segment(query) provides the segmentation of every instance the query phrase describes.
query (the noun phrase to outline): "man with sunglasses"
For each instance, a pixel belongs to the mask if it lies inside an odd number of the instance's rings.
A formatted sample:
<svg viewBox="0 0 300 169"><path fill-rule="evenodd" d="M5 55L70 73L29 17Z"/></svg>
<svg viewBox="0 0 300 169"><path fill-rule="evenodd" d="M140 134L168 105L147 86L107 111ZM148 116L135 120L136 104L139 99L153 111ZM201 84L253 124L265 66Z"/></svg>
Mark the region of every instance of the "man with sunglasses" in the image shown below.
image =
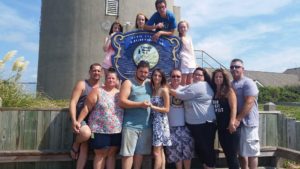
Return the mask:
<svg viewBox="0 0 300 169"><path fill-rule="evenodd" d="M239 151L241 166L242 169L246 169L247 168L252 169L257 168L258 164L258 157L260 153L260 149L258 129L259 125L259 116L258 105L257 101L259 92L257 87L254 81L248 77L244 76L244 67L242 59L233 59L230 65L230 69L233 79L232 86L236 93L237 97L237 115L235 123L235 127L239 127L241 133L240 138Z"/></svg>

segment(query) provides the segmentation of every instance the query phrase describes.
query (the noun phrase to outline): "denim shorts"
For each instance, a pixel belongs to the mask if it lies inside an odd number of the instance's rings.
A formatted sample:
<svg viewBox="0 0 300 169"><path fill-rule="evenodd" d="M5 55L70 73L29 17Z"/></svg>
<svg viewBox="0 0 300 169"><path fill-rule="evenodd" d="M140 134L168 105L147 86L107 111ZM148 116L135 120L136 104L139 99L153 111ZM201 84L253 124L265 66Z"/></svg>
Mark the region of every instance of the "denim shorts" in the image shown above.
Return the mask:
<svg viewBox="0 0 300 169"><path fill-rule="evenodd" d="M152 129L150 128L142 129L138 129L126 127L125 126L122 130L122 140L121 144L120 155L125 156L133 156L136 154L142 155L146 155L151 154L152 142Z"/></svg>
<svg viewBox="0 0 300 169"><path fill-rule="evenodd" d="M112 146L120 147L121 141L121 133L113 134L108 134L96 133L92 133L92 136L90 140L90 148L93 149L103 149L108 148Z"/></svg>

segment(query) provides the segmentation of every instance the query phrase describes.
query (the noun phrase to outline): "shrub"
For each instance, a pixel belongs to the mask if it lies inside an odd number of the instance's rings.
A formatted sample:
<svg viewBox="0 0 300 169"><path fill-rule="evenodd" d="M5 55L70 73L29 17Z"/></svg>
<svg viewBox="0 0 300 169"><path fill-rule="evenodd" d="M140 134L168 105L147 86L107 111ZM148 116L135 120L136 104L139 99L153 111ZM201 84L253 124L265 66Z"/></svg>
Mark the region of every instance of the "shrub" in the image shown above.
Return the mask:
<svg viewBox="0 0 300 169"><path fill-rule="evenodd" d="M39 92L35 95L26 93L26 92L23 87L19 84L19 80L21 77L22 73L26 68L29 63L29 62L24 59L24 57L18 57L14 62L12 67L11 72L9 77L5 78L0 75L0 97L2 100L2 107L13 107L36 108L46 108L63 107L67 107L68 102L66 101L56 101L49 98L44 95L42 96ZM18 51L9 51L0 61L0 71L4 68L6 63L12 59L17 52ZM0 72L4 73L3 71Z"/></svg>
<svg viewBox="0 0 300 169"><path fill-rule="evenodd" d="M300 102L300 86L288 86L286 87L260 87L259 90L260 91L259 96L259 103L272 102L276 103L277 102Z"/></svg>

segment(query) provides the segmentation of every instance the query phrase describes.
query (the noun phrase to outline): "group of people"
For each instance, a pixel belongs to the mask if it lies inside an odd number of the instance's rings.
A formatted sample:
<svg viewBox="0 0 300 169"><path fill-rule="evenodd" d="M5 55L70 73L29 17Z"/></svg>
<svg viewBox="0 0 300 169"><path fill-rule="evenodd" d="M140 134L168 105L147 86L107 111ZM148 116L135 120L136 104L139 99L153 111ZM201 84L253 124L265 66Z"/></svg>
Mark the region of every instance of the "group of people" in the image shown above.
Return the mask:
<svg viewBox="0 0 300 169"><path fill-rule="evenodd" d="M210 75L204 68L196 67L196 63L192 41L187 35L189 24L185 21L180 21L177 27L183 46L180 53L181 65L170 72L170 79L166 79L166 73L156 67L151 73L150 79L148 79L150 68L149 63L145 61L139 61L134 77L126 80L120 85L117 73L112 67L111 58L114 52L111 45L111 38L115 32L122 32L122 25L117 22L113 23L104 45L105 57L101 65L97 63L91 65L89 71L90 78L77 83L73 90L70 105L70 114L72 121L72 128L75 134L74 141L71 148L71 157L77 160L77 169L84 168L87 159L89 147L94 150L95 155L93 165L95 169L114 169L117 152L122 156L122 169L141 169L143 156L152 154L154 158L154 169L164 169L166 162L175 163L177 169L190 169L192 156L197 155L205 168L214 168L216 161L214 146L216 131L227 161L228 167L233 169L238 168L257 168L259 151L258 124L258 108L257 104L258 90L255 83L250 79L244 76L244 65L241 59L233 59L229 67L234 81L230 82L229 77L224 69L217 69ZM149 30L154 30L153 41L157 41L158 37L173 35L176 28L176 23L174 15L166 9L166 0L156 0L155 5L157 12L148 20L144 14L138 14L136 18L136 29ZM104 84L100 86L101 74L105 76Z"/></svg>
<svg viewBox="0 0 300 169"><path fill-rule="evenodd" d="M109 168L115 168L115 162L116 154L120 151L123 169L141 168L143 157L152 153L155 160L154 169L164 168L165 162L176 163L176 169L184 168L189 169L191 165L191 160L195 153L203 164L204 168L214 168L216 161L214 146L215 134L218 130L218 138L226 157L228 168L257 168L259 149L258 124L259 120L257 102L258 89L252 80L244 76L243 60L235 59L231 61L230 69L233 79L232 83L224 69L216 69L212 74L212 79L205 69L198 67L193 71L193 84L181 86L182 71L177 68L173 69L170 74L171 81L167 81L165 73L159 68L153 70L150 80L148 77L150 69L148 61L141 61L137 66L135 77L124 81L118 91L118 77L114 68L109 68L106 73L104 85L99 85L102 69L101 65L96 63L91 65L89 72L91 77L87 80L78 82L73 91L70 108L73 129L76 135L71 152L72 157L77 160L77 168L83 168L87 159L88 141L95 153L94 168ZM240 163L237 155L241 157Z"/></svg>

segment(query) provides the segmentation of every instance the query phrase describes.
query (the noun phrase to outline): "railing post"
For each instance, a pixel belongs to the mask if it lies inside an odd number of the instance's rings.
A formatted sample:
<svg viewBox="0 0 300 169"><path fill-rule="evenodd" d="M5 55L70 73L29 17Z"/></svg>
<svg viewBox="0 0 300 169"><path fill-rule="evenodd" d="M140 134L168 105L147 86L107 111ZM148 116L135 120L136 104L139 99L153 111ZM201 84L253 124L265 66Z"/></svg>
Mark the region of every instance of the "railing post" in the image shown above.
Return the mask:
<svg viewBox="0 0 300 169"><path fill-rule="evenodd" d="M277 168L282 168L285 161L283 158L279 157L275 157L275 161L276 165L275 163L276 167Z"/></svg>
<svg viewBox="0 0 300 169"><path fill-rule="evenodd" d="M202 64L201 66L203 69L204 65L204 57L203 53L205 52L201 51L201 62Z"/></svg>
<svg viewBox="0 0 300 169"><path fill-rule="evenodd" d="M274 103L270 102L266 103L264 105L264 111L275 111L276 109L276 105Z"/></svg>

